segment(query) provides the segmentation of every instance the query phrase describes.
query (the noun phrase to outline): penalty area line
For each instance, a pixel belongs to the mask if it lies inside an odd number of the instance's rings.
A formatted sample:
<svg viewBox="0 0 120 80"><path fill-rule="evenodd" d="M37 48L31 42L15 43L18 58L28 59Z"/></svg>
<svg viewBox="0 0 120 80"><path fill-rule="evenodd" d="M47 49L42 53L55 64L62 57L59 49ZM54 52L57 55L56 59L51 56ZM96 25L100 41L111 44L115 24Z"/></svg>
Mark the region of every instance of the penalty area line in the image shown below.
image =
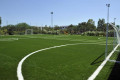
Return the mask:
<svg viewBox="0 0 120 80"><path fill-rule="evenodd" d="M111 52L101 64L94 72L88 79L89 80L94 80L101 70L107 62L112 55L118 47L120 45L118 44Z"/></svg>

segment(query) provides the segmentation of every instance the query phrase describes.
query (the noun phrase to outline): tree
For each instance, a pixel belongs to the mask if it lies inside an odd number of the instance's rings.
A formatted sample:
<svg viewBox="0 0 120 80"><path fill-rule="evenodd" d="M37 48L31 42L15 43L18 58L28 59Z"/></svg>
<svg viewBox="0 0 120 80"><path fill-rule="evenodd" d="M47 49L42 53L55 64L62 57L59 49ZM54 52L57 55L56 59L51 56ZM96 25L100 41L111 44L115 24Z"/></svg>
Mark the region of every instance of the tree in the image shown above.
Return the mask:
<svg viewBox="0 0 120 80"><path fill-rule="evenodd" d="M95 21L94 23L93 19L89 19L87 22L87 26L86 31L92 31L96 30Z"/></svg>
<svg viewBox="0 0 120 80"><path fill-rule="evenodd" d="M54 30L59 30L61 28L59 26L55 25Z"/></svg>
<svg viewBox="0 0 120 80"><path fill-rule="evenodd" d="M30 29L31 28L30 25L29 25L26 23L17 23L19 24L15 25L16 27L16 31L20 34L24 34L26 29Z"/></svg>
<svg viewBox="0 0 120 80"><path fill-rule="evenodd" d="M95 25L95 21L94 23L93 19L89 19L87 22L87 24Z"/></svg>
<svg viewBox="0 0 120 80"><path fill-rule="evenodd" d="M97 29L98 31L102 31L105 32L106 31L107 23L105 23L105 19L99 19ZM108 27L109 30L113 30L113 28L110 24ZM113 24L114 24L114 23L113 22Z"/></svg>
<svg viewBox="0 0 120 80"><path fill-rule="evenodd" d="M87 23L85 22L81 22L83 23L79 23L77 27L78 33L82 33L86 31L87 29Z"/></svg>
<svg viewBox="0 0 120 80"><path fill-rule="evenodd" d="M7 33L10 35L14 35L14 32L16 29L14 25L8 25L6 26L5 26L7 30Z"/></svg>
<svg viewBox="0 0 120 80"><path fill-rule="evenodd" d="M116 25L116 27L120 28L120 25Z"/></svg>
<svg viewBox="0 0 120 80"><path fill-rule="evenodd" d="M58 35L60 31L60 27L57 25L55 25L54 30L56 31L54 31L56 35Z"/></svg>
<svg viewBox="0 0 120 80"><path fill-rule="evenodd" d="M75 32L75 30L76 26L75 26L71 24L71 26L70 24L67 28L67 32L71 34L74 34Z"/></svg>
<svg viewBox="0 0 120 80"><path fill-rule="evenodd" d="M104 31L105 33L106 29L105 19L99 19L98 21L97 30L100 31Z"/></svg>
<svg viewBox="0 0 120 80"><path fill-rule="evenodd" d="M39 32L39 27L33 26L30 27L33 29L33 34L38 34Z"/></svg>
<svg viewBox="0 0 120 80"><path fill-rule="evenodd" d="M15 26L20 29L21 29L21 31L26 29L31 28L29 27L31 26L26 23L19 23Z"/></svg>

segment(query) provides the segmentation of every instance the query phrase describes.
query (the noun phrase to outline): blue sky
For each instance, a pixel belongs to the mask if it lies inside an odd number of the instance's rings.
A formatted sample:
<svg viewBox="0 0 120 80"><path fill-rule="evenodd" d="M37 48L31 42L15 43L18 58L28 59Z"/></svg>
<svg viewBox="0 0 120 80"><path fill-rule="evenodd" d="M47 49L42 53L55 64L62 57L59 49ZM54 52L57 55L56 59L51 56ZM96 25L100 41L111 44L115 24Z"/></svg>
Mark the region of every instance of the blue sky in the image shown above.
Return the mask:
<svg viewBox="0 0 120 80"><path fill-rule="evenodd" d="M51 16L50 12L52 11L55 13L53 14L54 20L54 25L60 25L58 26L67 25L73 24L76 25L81 22L85 22L89 19L93 19L97 25L98 18L105 18L106 21L107 15L107 9L106 4L109 3L111 4L110 9L110 20L108 21L113 22L114 20L112 19L116 18L116 24L120 25L120 0L0 0L0 15L2 18L2 26L4 25L11 24L15 24L23 22L25 22L31 25L39 26L46 25L50 26L51 24Z"/></svg>

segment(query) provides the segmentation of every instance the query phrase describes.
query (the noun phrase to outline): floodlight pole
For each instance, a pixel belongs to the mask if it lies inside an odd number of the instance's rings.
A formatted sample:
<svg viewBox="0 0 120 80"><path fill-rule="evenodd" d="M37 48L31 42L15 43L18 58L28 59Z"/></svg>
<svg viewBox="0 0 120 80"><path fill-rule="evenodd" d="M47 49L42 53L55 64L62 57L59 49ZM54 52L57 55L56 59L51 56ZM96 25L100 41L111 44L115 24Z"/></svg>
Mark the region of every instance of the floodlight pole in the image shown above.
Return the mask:
<svg viewBox="0 0 120 80"><path fill-rule="evenodd" d="M1 29L1 24L2 20L1 22L1 16L0 19L0 27Z"/></svg>
<svg viewBox="0 0 120 80"><path fill-rule="evenodd" d="M108 42L108 31L109 27L108 29L109 23L109 10L110 4L106 4L107 8L108 6L107 16L107 20L106 33L106 45L105 54L105 58L106 60L108 49L108 44L107 46Z"/></svg>
<svg viewBox="0 0 120 80"><path fill-rule="evenodd" d="M116 18L114 18L114 24L115 26L115 22Z"/></svg>
<svg viewBox="0 0 120 80"><path fill-rule="evenodd" d="M113 45L113 50L115 47L116 37L115 39L116 35L115 29L114 31L114 38ZM115 26L115 22L116 18L114 18L114 24Z"/></svg>
<svg viewBox="0 0 120 80"><path fill-rule="evenodd" d="M0 19L0 32L1 30L1 24L2 20L1 22L1 16ZM1 36L1 32L0 34Z"/></svg>
<svg viewBox="0 0 120 80"><path fill-rule="evenodd" d="M6 20L6 24L8 25L8 20Z"/></svg>
<svg viewBox="0 0 120 80"><path fill-rule="evenodd" d="M53 12L51 12L51 27L53 27Z"/></svg>

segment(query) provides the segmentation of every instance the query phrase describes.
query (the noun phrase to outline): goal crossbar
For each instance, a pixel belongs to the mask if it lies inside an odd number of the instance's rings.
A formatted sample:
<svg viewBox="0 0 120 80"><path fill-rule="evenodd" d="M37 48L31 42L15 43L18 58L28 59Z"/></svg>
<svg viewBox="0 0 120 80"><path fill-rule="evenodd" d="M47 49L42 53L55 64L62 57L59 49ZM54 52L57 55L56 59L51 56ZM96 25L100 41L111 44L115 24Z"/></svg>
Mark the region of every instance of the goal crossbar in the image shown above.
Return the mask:
<svg viewBox="0 0 120 80"><path fill-rule="evenodd" d="M120 29L111 23L109 23L114 29L116 33L117 38L117 42L120 46L120 37L119 33Z"/></svg>

